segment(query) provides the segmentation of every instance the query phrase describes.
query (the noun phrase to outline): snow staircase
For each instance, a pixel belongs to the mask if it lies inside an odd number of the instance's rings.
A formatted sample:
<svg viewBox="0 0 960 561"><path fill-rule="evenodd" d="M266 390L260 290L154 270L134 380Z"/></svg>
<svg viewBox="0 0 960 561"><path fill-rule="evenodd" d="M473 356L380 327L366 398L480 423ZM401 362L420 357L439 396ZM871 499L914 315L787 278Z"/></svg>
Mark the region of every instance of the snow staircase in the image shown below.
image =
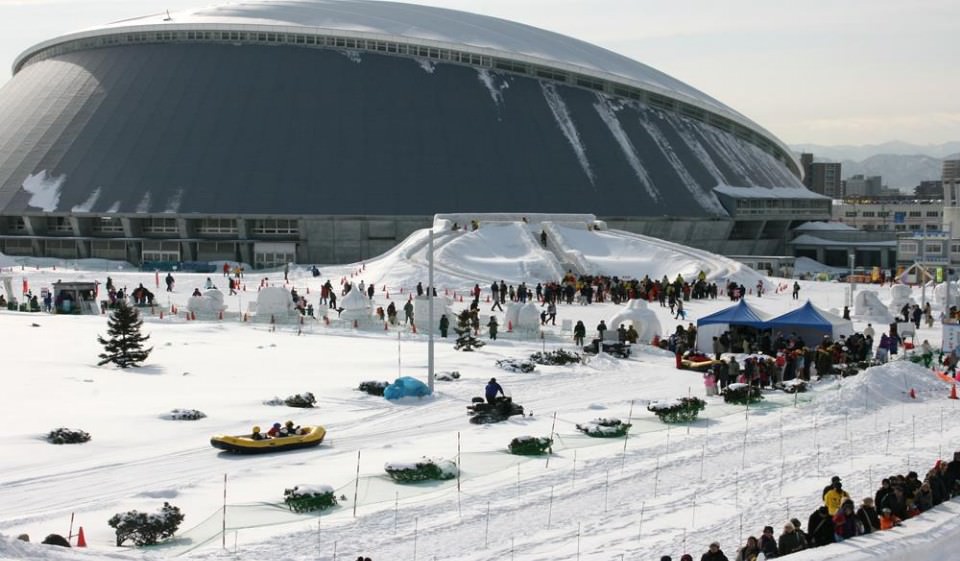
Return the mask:
<svg viewBox="0 0 960 561"><path fill-rule="evenodd" d="M579 252L565 248L561 242L561 237L553 222L548 221L540 223L541 229L547 233L547 244L545 249L553 254L557 261L560 265L564 273L568 271L573 271L577 276L591 274L592 269L584 258ZM531 231L535 238L538 245L540 245L540 235Z"/></svg>

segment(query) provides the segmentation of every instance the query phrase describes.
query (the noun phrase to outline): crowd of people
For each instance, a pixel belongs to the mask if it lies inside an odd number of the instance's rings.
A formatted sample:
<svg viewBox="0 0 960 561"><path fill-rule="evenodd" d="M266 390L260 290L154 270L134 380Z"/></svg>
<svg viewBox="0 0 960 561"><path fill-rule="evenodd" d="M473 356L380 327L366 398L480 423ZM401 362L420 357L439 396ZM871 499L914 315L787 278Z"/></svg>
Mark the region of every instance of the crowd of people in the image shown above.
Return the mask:
<svg viewBox="0 0 960 561"><path fill-rule="evenodd" d="M873 496L863 497L858 506L844 488L840 476L834 476L822 492L821 505L809 515L805 530L799 518L792 518L784 523L782 532L777 537L773 526L766 525L758 537L751 535L737 551L732 561L756 561L762 553L764 559L782 557L807 549L823 546L894 528L952 498L960 495L960 450L949 463L939 460L927 471L923 480L913 471L884 478ZM700 561L731 561L721 549L719 542L712 542ZM685 552L679 561L692 561L693 557ZM672 561L672 556L664 555L660 561Z"/></svg>

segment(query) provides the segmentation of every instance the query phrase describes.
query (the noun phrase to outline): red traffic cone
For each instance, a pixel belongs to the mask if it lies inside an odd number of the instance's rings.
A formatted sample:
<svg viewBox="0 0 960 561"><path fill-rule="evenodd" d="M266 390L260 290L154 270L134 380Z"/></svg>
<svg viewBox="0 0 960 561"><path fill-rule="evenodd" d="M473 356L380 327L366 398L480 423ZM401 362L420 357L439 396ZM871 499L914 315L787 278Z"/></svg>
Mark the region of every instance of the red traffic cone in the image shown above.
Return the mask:
<svg viewBox="0 0 960 561"><path fill-rule="evenodd" d="M400 294L403 294L404 289L403 288L401 285L400 290Z"/></svg>
<svg viewBox="0 0 960 561"><path fill-rule="evenodd" d="M512 332L512 321L508 321L507 332Z"/></svg>
<svg viewBox="0 0 960 561"><path fill-rule="evenodd" d="M912 387L909 392L909 394L910 398L915 399L916 399L916 393L914 389Z"/></svg>
<svg viewBox="0 0 960 561"><path fill-rule="evenodd" d="M490 301L490 297L489 294L486 298L486 303L490 303L491 299Z"/></svg>
<svg viewBox="0 0 960 561"><path fill-rule="evenodd" d="M164 316L164 314L162 310L161 310L159 315L159 319L162 320L163 320Z"/></svg>
<svg viewBox="0 0 960 561"><path fill-rule="evenodd" d="M248 318L248 313L244 313L243 316L243 321L246 322L248 321L249 317Z"/></svg>
<svg viewBox="0 0 960 561"><path fill-rule="evenodd" d="M190 320L196 320L196 317L195 312L191 311L190 314Z"/></svg>
<svg viewBox="0 0 960 561"><path fill-rule="evenodd" d="M459 298L459 302L463 302L463 297L462 294Z"/></svg>
<svg viewBox="0 0 960 561"><path fill-rule="evenodd" d="M384 331L388 331L388 323L386 322L384 322Z"/></svg>
<svg viewBox="0 0 960 561"><path fill-rule="evenodd" d="M414 323L411 323L412 329L412 333L416 334L417 332L417 331L416 327Z"/></svg>
<svg viewBox="0 0 960 561"><path fill-rule="evenodd" d="M358 328L358 320L355 319L353 323L354 330Z"/></svg>
<svg viewBox="0 0 960 561"><path fill-rule="evenodd" d="M78 531L77 538L77 547L87 547L83 528L84 527L80 526Z"/></svg>
<svg viewBox="0 0 960 561"><path fill-rule="evenodd" d="M218 314L218 318L219 320L223 320L223 312L221 309Z"/></svg>
<svg viewBox="0 0 960 561"><path fill-rule="evenodd" d="M170 312L175 315L178 313L177 310L176 306L175 304L171 306L171 308Z"/></svg>
<svg viewBox="0 0 960 561"><path fill-rule="evenodd" d="M954 400L958 399L956 384L954 383L955 384L951 384L951 391L949 397L949 399L954 399Z"/></svg>

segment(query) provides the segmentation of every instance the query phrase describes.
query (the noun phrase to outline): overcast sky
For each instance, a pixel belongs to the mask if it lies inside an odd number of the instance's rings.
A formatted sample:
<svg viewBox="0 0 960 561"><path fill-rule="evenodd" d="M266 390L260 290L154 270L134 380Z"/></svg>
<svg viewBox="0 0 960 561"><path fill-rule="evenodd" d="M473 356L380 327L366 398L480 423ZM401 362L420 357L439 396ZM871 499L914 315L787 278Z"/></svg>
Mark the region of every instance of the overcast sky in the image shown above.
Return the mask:
<svg viewBox="0 0 960 561"><path fill-rule="evenodd" d="M927 145L960 140L960 77L957 61L960 50L960 0L808 0L801 2L771 0L408 0L413 3L441 6L509 19L569 35L612 50L659 69L699 89L750 117L789 144L874 144L895 140ZM7 82L14 57L33 44L70 31L130 17L215 4L209 0L0 0L0 63L7 69L0 74L0 82Z"/></svg>

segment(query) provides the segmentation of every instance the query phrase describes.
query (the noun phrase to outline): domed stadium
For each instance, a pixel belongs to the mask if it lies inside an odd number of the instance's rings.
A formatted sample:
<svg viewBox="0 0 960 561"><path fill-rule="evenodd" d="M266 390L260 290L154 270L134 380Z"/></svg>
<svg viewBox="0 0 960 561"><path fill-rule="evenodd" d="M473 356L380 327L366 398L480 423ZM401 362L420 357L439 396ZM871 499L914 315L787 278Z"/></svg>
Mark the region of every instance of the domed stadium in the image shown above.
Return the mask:
<svg viewBox="0 0 960 561"><path fill-rule="evenodd" d="M287 262L343 264L379 255L417 229L428 226L435 213L590 213L613 227L727 253L780 252L788 229L799 221L829 218L829 200L803 188L798 164L785 144L756 123L711 97L651 67L583 41L506 20L440 8L367 0L270 0L245 2L125 20L51 39L26 50L13 63L14 77L0 89L0 251L9 255L122 259L135 263L238 260L263 268Z"/></svg>

